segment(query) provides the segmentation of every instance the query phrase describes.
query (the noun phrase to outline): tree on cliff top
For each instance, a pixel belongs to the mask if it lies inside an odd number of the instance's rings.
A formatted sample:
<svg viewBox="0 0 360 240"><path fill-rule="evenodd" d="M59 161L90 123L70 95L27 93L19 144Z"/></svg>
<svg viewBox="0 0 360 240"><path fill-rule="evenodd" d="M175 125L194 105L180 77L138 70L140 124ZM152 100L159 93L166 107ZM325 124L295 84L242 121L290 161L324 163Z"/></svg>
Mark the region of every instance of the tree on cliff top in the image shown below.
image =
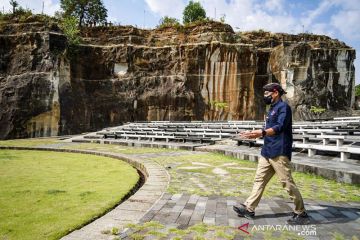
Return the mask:
<svg viewBox="0 0 360 240"><path fill-rule="evenodd" d="M19 5L17 1L13 0L10 0L9 2L13 9L13 15L15 13L16 9Z"/></svg>
<svg viewBox="0 0 360 240"><path fill-rule="evenodd" d="M102 0L60 0L61 7L64 12L64 17L72 16L77 18L79 23L80 28L84 24L92 24L94 25L104 23L106 22L107 14L107 10L104 6Z"/></svg>
<svg viewBox="0 0 360 240"><path fill-rule="evenodd" d="M206 12L199 2L194 2L191 0L187 6L185 8L183 12L183 23L185 24L190 23L195 21L200 20L206 19Z"/></svg>

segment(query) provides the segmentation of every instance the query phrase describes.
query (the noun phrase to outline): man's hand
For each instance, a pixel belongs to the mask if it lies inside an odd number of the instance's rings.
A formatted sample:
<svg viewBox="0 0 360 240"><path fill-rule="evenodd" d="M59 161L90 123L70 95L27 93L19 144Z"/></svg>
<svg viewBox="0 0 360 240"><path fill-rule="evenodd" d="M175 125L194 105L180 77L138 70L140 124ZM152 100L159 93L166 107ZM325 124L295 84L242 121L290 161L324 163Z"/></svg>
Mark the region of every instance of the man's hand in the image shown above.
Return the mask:
<svg viewBox="0 0 360 240"><path fill-rule="evenodd" d="M242 138L249 139L253 139L257 138L262 137L262 130L255 130L251 131L245 131L240 133L240 137Z"/></svg>

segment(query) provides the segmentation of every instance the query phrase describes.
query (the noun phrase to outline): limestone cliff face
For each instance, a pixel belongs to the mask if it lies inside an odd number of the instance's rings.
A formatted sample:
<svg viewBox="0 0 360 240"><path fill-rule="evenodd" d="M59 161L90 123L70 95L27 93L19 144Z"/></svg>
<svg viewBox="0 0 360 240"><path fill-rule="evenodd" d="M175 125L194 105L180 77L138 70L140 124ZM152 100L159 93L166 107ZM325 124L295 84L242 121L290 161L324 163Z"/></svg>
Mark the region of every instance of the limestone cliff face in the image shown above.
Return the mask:
<svg viewBox="0 0 360 240"><path fill-rule="evenodd" d="M0 36L0 138L9 138L32 137L55 135L59 134L60 109L60 105L58 89L59 80L58 71L58 58L52 54L56 49L66 39L62 36L55 36L49 33L49 28L42 32L33 31L33 27L38 30L35 24L16 24L15 28L7 26L2 26L2 34ZM30 27L30 32L25 32L24 26ZM21 33L14 31L14 28L22 29ZM61 38L60 44L52 41ZM44 24L40 24L40 28L45 28Z"/></svg>
<svg viewBox="0 0 360 240"><path fill-rule="evenodd" d="M83 44L74 49L68 49L65 38L54 26L34 25L30 28L18 25L1 29L0 39L0 138L28 137L78 133L115 125L128 121L155 120L224 120L253 119L262 120L265 109L262 99L262 86L269 82L279 82L288 90L287 100L293 108L295 119L308 118L310 105L325 107L330 111L345 110L353 105L354 67L355 51L342 43L324 36L308 35L301 36L255 32L235 34L229 25L217 23L208 23L180 29L169 28L152 30L142 30L132 27L91 28L82 30Z"/></svg>

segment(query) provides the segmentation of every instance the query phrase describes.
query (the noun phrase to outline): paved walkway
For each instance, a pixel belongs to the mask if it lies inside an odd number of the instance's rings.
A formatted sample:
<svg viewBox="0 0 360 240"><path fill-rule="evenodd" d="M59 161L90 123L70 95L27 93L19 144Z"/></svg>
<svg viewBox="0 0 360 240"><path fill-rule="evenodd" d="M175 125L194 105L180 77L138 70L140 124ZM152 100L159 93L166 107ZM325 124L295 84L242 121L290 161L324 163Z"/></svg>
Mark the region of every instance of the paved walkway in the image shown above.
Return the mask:
<svg viewBox="0 0 360 240"><path fill-rule="evenodd" d="M245 218L239 218L236 213L232 210L232 206L241 203L245 199L238 199L234 197L213 196L205 197L196 195L178 194L173 195L169 194L165 194L161 199L141 220L140 222L157 221L164 225L184 229L200 222L210 225L229 226L237 228L249 222L249 233L254 227L269 226L280 226L284 227L286 220L291 216L292 212L293 203L280 198L268 199L263 199L256 210L256 216L253 221ZM306 201L305 206L311 218L310 222L307 226L315 230L316 235L312 235L312 239L332 239L334 231L343 234L347 239L353 236L359 237L360 229L360 203L344 203L340 204L328 203L320 201ZM300 231L303 228L299 227ZM297 234L301 233L294 231Z"/></svg>

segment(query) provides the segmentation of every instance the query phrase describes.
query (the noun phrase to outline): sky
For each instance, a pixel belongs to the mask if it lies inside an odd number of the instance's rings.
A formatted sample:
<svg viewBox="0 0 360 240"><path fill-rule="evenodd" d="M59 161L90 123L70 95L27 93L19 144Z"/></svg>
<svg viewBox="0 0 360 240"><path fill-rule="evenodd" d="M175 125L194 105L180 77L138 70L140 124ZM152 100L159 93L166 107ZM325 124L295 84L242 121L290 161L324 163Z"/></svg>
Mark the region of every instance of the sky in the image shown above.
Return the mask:
<svg viewBox="0 0 360 240"><path fill-rule="evenodd" d="M245 31L262 29L273 32L283 32L293 34L304 32L327 35L333 38L339 39L355 49L360 56L360 0L198 0L205 9L208 17L218 20L225 15L225 22L231 25L235 31ZM102 0L105 6L108 10L108 21L123 25L133 25L142 28L153 28L157 26L161 17L170 16L182 20L182 13L189 0ZM44 2L44 13L52 15L61 8L58 0L17 0L20 6L31 9L34 13L41 13ZM355 75L356 83L360 85L360 57L355 60L355 65L356 71ZM0 10L7 12L10 8L9 0L0 0Z"/></svg>

